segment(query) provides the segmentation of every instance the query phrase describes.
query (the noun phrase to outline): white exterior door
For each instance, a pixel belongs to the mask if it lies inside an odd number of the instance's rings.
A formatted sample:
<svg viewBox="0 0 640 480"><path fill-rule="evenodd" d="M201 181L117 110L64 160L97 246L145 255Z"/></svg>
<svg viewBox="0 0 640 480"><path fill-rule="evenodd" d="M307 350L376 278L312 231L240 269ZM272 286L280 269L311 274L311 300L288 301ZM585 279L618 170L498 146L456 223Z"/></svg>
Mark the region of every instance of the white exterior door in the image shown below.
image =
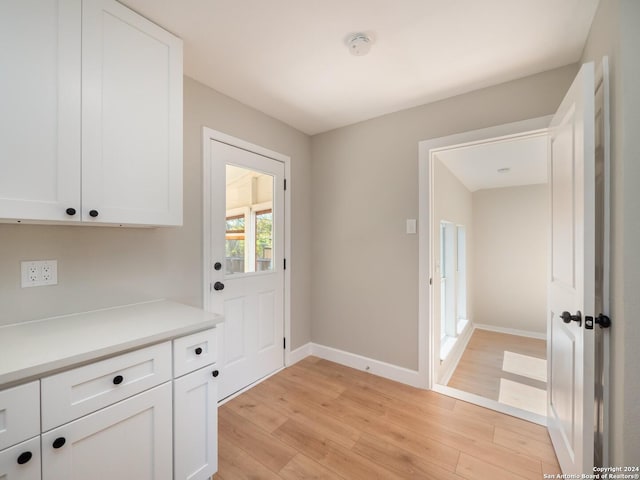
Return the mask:
<svg viewBox="0 0 640 480"><path fill-rule="evenodd" d="M206 266L210 271L209 309L224 316L220 349L221 355L219 385L219 399L224 398L282 367L284 363L284 198L284 163L274 159L214 140L210 140L210 160L211 264Z"/></svg>
<svg viewBox="0 0 640 480"><path fill-rule="evenodd" d="M594 315L595 236L594 109L594 64L584 64L554 117L550 129L550 149L549 162L551 206L551 254L549 287L548 338L548 366L549 380L548 403L549 431L561 468L565 474L592 473L593 464L594 372L594 332L584 328L585 315Z"/></svg>

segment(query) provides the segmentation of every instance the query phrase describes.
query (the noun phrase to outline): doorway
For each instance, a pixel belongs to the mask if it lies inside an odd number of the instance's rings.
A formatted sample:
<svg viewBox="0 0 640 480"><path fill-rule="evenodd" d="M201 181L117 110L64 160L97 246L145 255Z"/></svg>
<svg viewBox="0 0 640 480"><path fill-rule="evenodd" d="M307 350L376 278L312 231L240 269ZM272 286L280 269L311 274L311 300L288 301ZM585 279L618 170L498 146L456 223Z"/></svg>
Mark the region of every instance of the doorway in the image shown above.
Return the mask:
<svg viewBox="0 0 640 480"><path fill-rule="evenodd" d="M220 354L219 401L228 398L284 367L287 334L288 280L286 268L288 211L285 193L288 158L279 154L208 129L204 130L204 232L204 304L206 309L223 315L225 320L221 326L219 349Z"/></svg>
<svg viewBox="0 0 640 480"><path fill-rule="evenodd" d="M425 360L429 370L430 389L541 424L546 425L546 281L548 226L547 157L547 130L549 116L531 120L439 139L437 145L421 142L421 166L429 194L427 210L421 208L421 235L430 242L421 242L421 273L430 281L428 303L420 307L429 311L433 321Z"/></svg>

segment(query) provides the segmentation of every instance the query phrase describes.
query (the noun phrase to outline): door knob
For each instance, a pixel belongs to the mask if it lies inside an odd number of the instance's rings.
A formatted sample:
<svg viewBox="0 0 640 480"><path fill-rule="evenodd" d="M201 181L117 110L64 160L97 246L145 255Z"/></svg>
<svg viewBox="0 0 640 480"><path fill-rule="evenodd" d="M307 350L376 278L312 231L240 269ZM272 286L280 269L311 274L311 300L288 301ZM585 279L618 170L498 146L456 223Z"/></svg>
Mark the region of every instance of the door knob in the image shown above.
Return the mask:
<svg viewBox="0 0 640 480"><path fill-rule="evenodd" d="M214 290L219 291L223 290L224 288L224 284L221 282L218 281L214 283Z"/></svg>
<svg viewBox="0 0 640 480"><path fill-rule="evenodd" d="M582 316L580 311L577 312L576 315L572 315L567 311L563 311L560 317L561 317L564 322L568 324L572 321L578 322L578 325L581 326L582 324Z"/></svg>

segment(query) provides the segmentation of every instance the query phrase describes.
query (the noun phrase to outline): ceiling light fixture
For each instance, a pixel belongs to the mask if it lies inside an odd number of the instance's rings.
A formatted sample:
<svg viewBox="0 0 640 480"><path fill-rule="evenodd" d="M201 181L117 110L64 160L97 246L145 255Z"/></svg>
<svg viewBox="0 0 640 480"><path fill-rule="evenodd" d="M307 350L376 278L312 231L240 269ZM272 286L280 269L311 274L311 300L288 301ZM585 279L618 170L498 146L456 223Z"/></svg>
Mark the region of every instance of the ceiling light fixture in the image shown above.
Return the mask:
<svg viewBox="0 0 640 480"><path fill-rule="evenodd" d="M360 32L349 35L346 40L347 45L351 54L355 56L363 56L367 54L370 50L373 43L374 43L372 37L368 34Z"/></svg>
<svg viewBox="0 0 640 480"><path fill-rule="evenodd" d="M508 167L498 168L497 172L503 174L508 173L510 172L510 168Z"/></svg>

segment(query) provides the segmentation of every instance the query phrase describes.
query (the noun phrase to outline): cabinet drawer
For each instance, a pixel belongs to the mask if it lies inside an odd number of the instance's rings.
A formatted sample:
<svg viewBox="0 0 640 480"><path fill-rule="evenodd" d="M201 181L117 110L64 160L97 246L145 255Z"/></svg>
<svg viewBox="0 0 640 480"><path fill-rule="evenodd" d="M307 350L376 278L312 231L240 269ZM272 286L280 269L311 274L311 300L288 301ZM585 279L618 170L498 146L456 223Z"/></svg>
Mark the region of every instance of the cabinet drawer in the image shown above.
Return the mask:
<svg viewBox="0 0 640 480"><path fill-rule="evenodd" d="M40 480L41 465L40 444L40 436L36 437L7 449L0 451L0 479L5 480Z"/></svg>
<svg viewBox="0 0 640 480"><path fill-rule="evenodd" d="M174 351L174 377L178 377L195 370L214 363L217 361L217 330L214 328L176 339L173 341Z"/></svg>
<svg viewBox="0 0 640 480"><path fill-rule="evenodd" d="M58 374L42 379L42 430L47 431L58 426L160 384L171 378L171 346L169 342L165 342Z"/></svg>
<svg viewBox="0 0 640 480"><path fill-rule="evenodd" d="M38 380L30 383L0 391L0 450L2 450L39 434L40 432L40 388Z"/></svg>

